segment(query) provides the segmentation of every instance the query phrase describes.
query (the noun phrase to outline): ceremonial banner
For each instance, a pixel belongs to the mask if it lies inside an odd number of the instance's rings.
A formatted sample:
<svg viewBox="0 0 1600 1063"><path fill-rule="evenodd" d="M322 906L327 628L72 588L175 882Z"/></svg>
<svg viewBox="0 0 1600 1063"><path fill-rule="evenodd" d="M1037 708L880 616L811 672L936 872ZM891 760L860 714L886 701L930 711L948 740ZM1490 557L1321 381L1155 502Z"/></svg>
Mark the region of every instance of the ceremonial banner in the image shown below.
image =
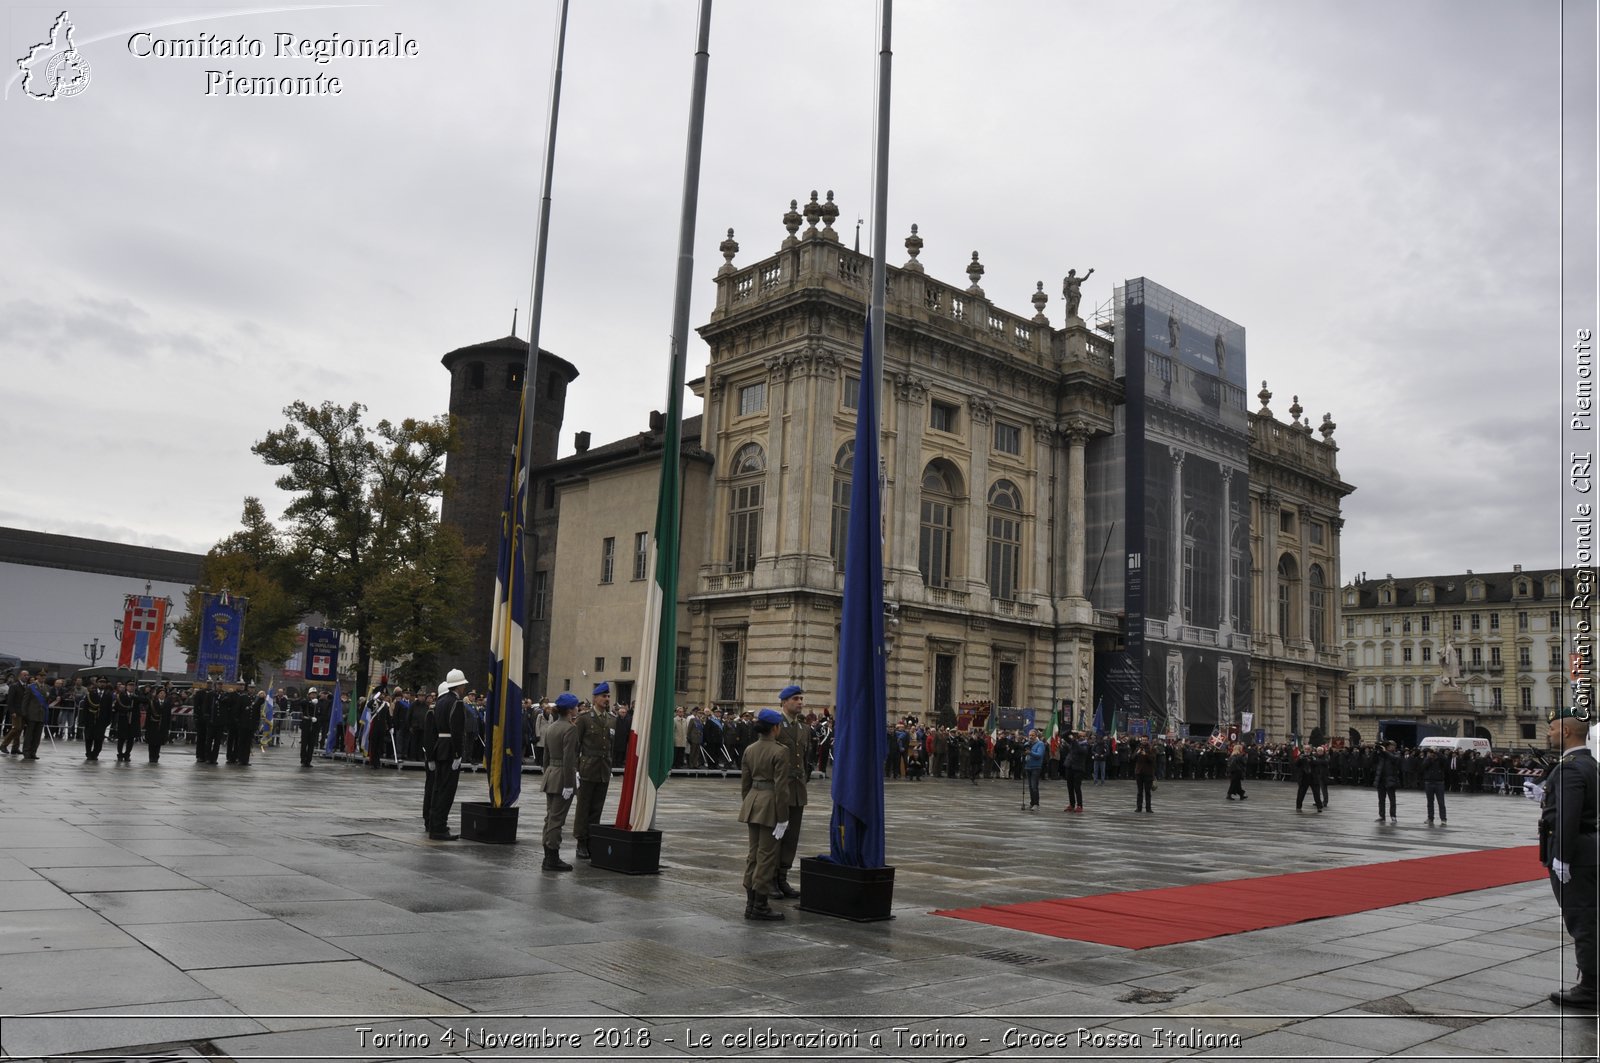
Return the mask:
<svg viewBox="0 0 1600 1063"><path fill-rule="evenodd" d="M525 624L524 525L527 480L521 453L527 402L523 403L503 501L501 537L490 638L489 687L487 696L484 756L492 808L507 808L519 799L522 759L522 692Z"/></svg>
<svg viewBox="0 0 1600 1063"><path fill-rule="evenodd" d="M304 677L308 683L331 682L335 680L339 659L339 632L333 629L323 628L307 628Z"/></svg>
<svg viewBox="0 0 1600 1063"><path fill-rule="evenodd" d="M165 636L165 624L168 599L142 595L128 595L125 599L125 612L117 668L141 671L161 669L162 650Z"/></svg>
<svg viewBox="0 0 1600 1063"><path fill-rule="evenodd" d="M223 593L207 596L201 617L196 664L196 678L203 681L217 681L231 683L238 681L240 641L242 631L245 599Z"/></svg>

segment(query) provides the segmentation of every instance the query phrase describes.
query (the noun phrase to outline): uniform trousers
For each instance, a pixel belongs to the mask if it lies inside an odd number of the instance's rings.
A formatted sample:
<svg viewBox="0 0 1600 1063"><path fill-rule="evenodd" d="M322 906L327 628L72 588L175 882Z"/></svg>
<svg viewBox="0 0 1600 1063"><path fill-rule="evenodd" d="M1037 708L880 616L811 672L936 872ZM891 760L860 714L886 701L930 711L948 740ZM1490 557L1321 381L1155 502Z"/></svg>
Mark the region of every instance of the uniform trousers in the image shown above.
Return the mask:
<svg viewBox="0 0 1600 1063"><path fill-rule="evenodd" d="M803 819L804 806L799 804L788 807L788 827L783 837L779 842L778 861L779 874L786 879L789 870L793 867L798 847L798 841Z"/></svg>
<svg viewBox="0 0 1600 1063"><path fill-rule="evenodd" d="M1600 884L1597 874L1600 869L1592 866L1571 866L1569 883L1562 884L1552 872L1549 878L1556 899L1561 908L1564 925L1574 941L1574 952L1581 978L1584 984L1595 986L1597 982L1597 888Z"/></svg>
<svg viewBox="0 0 1600 1063"><path fill-rule="evenodd" d="M585 777L576 789L576 803L574 833L576 839L579 843L587 845L589 837L589 827L598 824L607 795L610 779L610 773L608 769L597 781Z"/></svg>
<svg viewBox="0 0 1600 1063"><path fill-rule="evenodd" d="M1142 811L1146 809L1153 811L1153 777L1136 775L1136 784L1137 788L1136 795L1136 811Z"/></svg>
<svg viewBox="0 0 1600 1063"><path fill-rule="evenodd" d="M1379 818L1383 818L1385 814L1385 802L1387 799L1388 818L1397 818L1396 801L1397 787L1393 785L1380 783L1377 790Z"/></svg>
<svg viewBox="0 0 1600 1063"><path fill-rule="evenodd" d="M86 759L97 759L102 749L105 735L105 724L98 713L87 717L84 725L83 732Z"/></svg>
<svg viewBox="0 0 1600 1063"><path fill-rule="evenodd" d="M1069 767L1066 772L1066 779L1069 795L1069 807L1081 808L1083 804L1083 795L1082 790L1083 774L1081 770Z"/></svg>
<svg viewBox="0 0 1600 1063"><path fill-rule="evenodd" d="M773 837L773 827L755 823L748 823L748 843L747 858L743 880L743 887L763 897L772 892L779 862L780 840ZM796 824L791 817L789 831L794 831ZM787 831L784 840L789 836Z"/></svg>
<svg viewBox="0 0 1600 1063"><path fill-rule="evenodd" d="M1320 809L1322 805L1320 791L1313 779L1302 776L1299 782L1296 803L1297 810L1303 806L1304 799L1308 791L1311 793L1315 806Z"/></svg>
<svg viewBox="0 0 1600 1063"><path fill-rule="evenodd" d="M136 734L135 729L130 719L119 719L116 724L117 736L117 753L119 758L126 757L131 758L131 753L134 747Z"/></svg>
<svg viewBox="0 0 1600 1063"><path fill-rule="evenodd" d="M565 797L558 793L547 793L545 793L547 806L542 839L543 846L547 849L559 849L562 842L562 831L573 801L572 797Z"/></svg>
<svg viewBox="0 0 1600 1063"><path fill-rule="evenodd" d="M449 820L456 793L459 777L459 770L452 767L453 760L431 760L431 770L427 771L428 778L425 784L425 823L430 834L449 834Z"/></svg>

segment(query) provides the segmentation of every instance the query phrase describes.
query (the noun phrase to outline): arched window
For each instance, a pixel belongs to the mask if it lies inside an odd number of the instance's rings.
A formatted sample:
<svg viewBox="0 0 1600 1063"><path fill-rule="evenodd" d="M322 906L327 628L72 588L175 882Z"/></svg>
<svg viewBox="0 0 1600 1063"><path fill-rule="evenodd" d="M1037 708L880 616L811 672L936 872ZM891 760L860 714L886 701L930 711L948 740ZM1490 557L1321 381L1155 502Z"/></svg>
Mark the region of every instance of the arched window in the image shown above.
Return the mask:
<svg viewBox="0 0 1600 1063"><path fill-rule="evenodd" d="M735 452L730 470L730 486L728 560L732 572L753 572L760 549L762 516L766 463L764 450L757 443L748 443Z"/></svg>
<svg viewBox="0 0 1600 1063"><path fill-rule="evenodd" d="M1214 628L1218 623L1217 583L1215 570L1216 542L1209 519L1202 511L1192 510L1185 514L1182 549L1183 583L1182 613L1185 623Z"/></svg>
<svg viewBox="0 0 1600 1063"><path fill-rule="evenodd" d="M1300 598L1299 573L1297 565L1292 555L1286 553L1281 556L1277 567L1278 587L1277 616L1279 637L1286 641L1301 637L1297 627Z"/></svg>
<svg viewBox="0 0 1600 1063"><path fill-rule="evenodd" d="M830 538L830 550L837 571L843 571L845 566L849 514L852 486L854 451L854 441L847 441L838 450L833 468L832 511Z"/></svg>
<svg viewBox="0 0 1600 1063"><path fill-rule="evenodd" d="M958 471L947 462L936 460L928 465L923 474L921 484L921 511L919 545L919 569L925 585L931 588L947 588L950 584L956 509L962 486Z"/></svg>
<svg viewBox="0 0 1600 1063"><path fill-rule="evenodd" d="M989 492L987 571L987 580L991 596L996 599L1010 600L1015 598L1018 581L1021 541L1021 510L1020 493L1015 485L1007 480L999 480Z"/></svg>
<svg viewBox="0 0 1600 1063"><path fill-rule="evenodd" d="M1310 600L1310 640L1314 649L1320 652L1325 648L1324 643L1327 630L1327 605L1325 579L1321 566L1313 564L1308 570L1308 584Z"/></svg>

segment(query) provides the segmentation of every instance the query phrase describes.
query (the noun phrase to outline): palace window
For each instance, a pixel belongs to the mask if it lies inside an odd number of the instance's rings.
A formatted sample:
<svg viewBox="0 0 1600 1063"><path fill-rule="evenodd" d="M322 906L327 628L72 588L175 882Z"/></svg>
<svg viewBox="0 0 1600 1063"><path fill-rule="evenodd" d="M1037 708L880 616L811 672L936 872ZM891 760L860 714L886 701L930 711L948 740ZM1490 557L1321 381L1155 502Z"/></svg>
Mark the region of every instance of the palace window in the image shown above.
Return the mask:
<svg viewBox="0 0 1600 1063"><path fill-rule="evenodd" d="M739 687L740 653L741 644L737 639L719 642L718 701L732 702L737 700Z"/></svg>
<svg viewBox="0 0 1600 1063"><path fill-rule="evenodd" d="M1529 614L1525 611L1522 611L1517 614L1518 618L1518 630L1522 632L1528 631L1530 622Z"/></svg>
<svg viewBox="0 0 1600 1063"><path fill-rule="evenodd" d="M843 379L843 384L841 394L841 404L843 409L855 410L859 408L861 380L859 376L847 375Z"/></svg>
<svg viewBox="0 0 1600 1063"><path fill-rule="evenodd" d="M743 417L761 412L766 408L766 383L764 381L742 387L739 391L739 416Z"/></svg>
<svg viewBox="0 0 1600 1063"><path fill-rule="evenodd" d="M956 433L958 406L933 400L930 404L930 418L929 427L934 430L949 433Z"/></svg>
<svg viewBox="0 0 1600 1063"><path fill-rule="evenodd" d="M1299 575L1297 566L1292 555L1286 553L1281 556L1277 566L1278 582L1278 597L1277 608L1278 632L1281 638L1288 640L1300 637L1297 625L1300 598Z"/></svg>
<svg viewBox="0 0 1600 1063"><path fill-rule="evenodd" d="M690 646L677 646L676 651L675 674L675 693L685 693L689 691L690 687L688 676L690 656Z"/></svg>
<svg viewBox="0 0 1600 1063"><path fill-rule="evenodd" d="M1010 600L1016 597L1021 540L1021 512L1020 495L1015 485L1002 479L996 483L989 493L987 579L991 596L996 599Z"/></svg>
<svg viewBox="0 0 1600 1063"><path fill-rule="evenodd" d="M764 451L757 443L747 443L735 453L730 472L729 529L727 559L732 572L749 572L754 570L760 549L766 465Z"/></svg>
<svg viewBox="0 0 1600 1063"><path fill-rule="evenodd" d="M537 621L546 619L548 604L548 573L543 570L536 570L533 575L532 601L531 605L532 619Z"/></svg>
<svg viewBox="0 0 1600 1063"><path fill-rule="evenodd" d="M832 508L830 532L830 552L837 571L843 571L845 566L853 471L854 441L847 441L838 449L834 465L832 487Z"/></svg>
<svg viewBox="0 0 1600 1063"><path fill-rule="evenodd" d="M1519 688L1519 705L1522 710L1531 710L1533 707L1533 688L1524 686Z"/></svg>
<svg viewBox="0 0 1600 1063"><path fill-rule="evenodd" d="M615 554L615 537L605 537L602 542L602 549L600 582L607 585L613 581Z"/></svg>
<svg viewBox="0 0 1600 1063"><path fill-rule="evenodd" d="M1531 669L1531 647L1527 646L1520 646L1518 649L1518 660L1519 668L1524 670Z"/></svg>
<svg viewBox="0 0 1600 1063"><path fill-rule="evenodd" d="M1489 613L1489 629L1492 631L1498 631L1500 628L1500 617L1498 612Z"/></svg>
<svg viewBox="0 0 1600 1063"><path fill-rule="evenodd" d="M1013 455L1021 455L1021 430L1018 426L996 420L994 427L994 449L998 452Z"/></svg>
<svg viewBox="0 0 1600 1063"><path fill-rule="evenodd" d="M1430 604L1433 600L1433 589L1431 584L1423 583L1416 586L1416 598L1419 604Z"/></svg>
<svg viewBox="0 0 1600 1063"><path fill-rule="evenodd" d="M1421 655L1421 662L1425 664L1432 662L1432 649L1430 645L1424 645L1420 647Z"/></svg>
<svg viewBox="0 0 1600 1063"><path fill-rule="evenodd" d="M1411 647L1402 647L1402 664L1409 664L1413 663L1413 651Z"/></svg>
<svg viewBox="0 0 1600 1063"><path fill-rule="evenodd" d="M1459 613L1451 614L1451 625L1452 631L1459 633L1462 629L1462 618Z"/></svg>
<svg viewBox="0 0 1600 1063"><path fill-rule="evenodd" d="M633 580L644 580L648 574L649 546L649 532L638 532L635 536L633 575Z"/></svg>
<svg viewBox="0 0 1600 1063"><path fill-rule="evenodd" d="M955 524L955 512L961 488L953 468L944 463L936 461L928 466L923 473L920 518L919 551L919 570L925 585L931 588L948 588L951 578L951 562Z"/></svg>
<svg viewBox="0 0 1600 1063"><path fill-rule="evenodd" d="M1481 629L1481 614L1473 613L1470 616L1470 630L1473 632L1479 632Z"/></svg>
<svg viewBox="0 0 1600 1063"><path fill-rule="evenodd" d="M1310 544L1319 546L1323 544L1324 540L1324 525L1319 522L1312 522L1307 525L1307 534Z"/></svg>
<svg viewBox="0 0 1600 1063"><path fill-rule="evenodd" d="M1420 631L1423 633L1431 633L1431 617L1427 616L1420 617Z"/></svg>
<svg viewBox="0 0 1600 1063"><path fill-rule="evenodd" d="M1311 635L1311 641L1314 648L1320 651L1324 648L1327 623L1327 598L1324 574L1320 565L1311 565L1308 574Z"/></svg>

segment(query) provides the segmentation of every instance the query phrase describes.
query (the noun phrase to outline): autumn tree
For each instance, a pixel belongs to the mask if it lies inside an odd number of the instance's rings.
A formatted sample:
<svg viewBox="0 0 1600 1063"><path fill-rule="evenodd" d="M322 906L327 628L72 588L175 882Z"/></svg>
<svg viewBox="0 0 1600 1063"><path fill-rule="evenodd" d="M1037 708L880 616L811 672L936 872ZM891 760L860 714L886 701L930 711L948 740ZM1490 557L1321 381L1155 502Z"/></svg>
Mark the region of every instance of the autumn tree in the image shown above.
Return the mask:
<svg viewBox="0 0 1600 1063"><path fill-rule="evenodd" d="M400 661L393 677L405 689L429 689L443 673L443 662L465 650L467 639L460 612L461 598L448 589L468 587L471 560L483 547L465 548L456 529L436 522L422 527L405 563L386 570L367 588L366 604L372 625L374 654L380 659Z"/></svg>
<svg viewBox="0 0 1600 1063"><path fill-rule="evenodd" d="M240 529L217 543L202 560L198 583L186 594L186 614L175 625L179 644L192 660L198 655L199 623L207 596L224 590L247 601L245 621L240 637L240 677L250 681L260 680L263 665L281 665L294 650L297 624L302 612L298 601L284 586L286 555L281 541L258 498L245 498Z"/></svg>
<svg viewBox="0 0 1600 1063"><path fill-rule="evenodd" d="M321 612L331 624L353 634L358 645L357 690L366 692L376 640L399 653L415 652L397 633L417 634L417 629L395 622L410 585L424 572L436 580L430 590L440 608L427 616L441 628L460 628L459 616L445 616L447 607L460 608L468 582L458 537L440 534L435 504L444 489L443 460L456 438L447 415L430 420L380 421L369 430L363 404L311 406L299 400L284 409L288 424L257 442L251 450L268 464L283 470L275 485L294 497L283 512L286 587L307 611ZM443 559L453 549L454 562Z"/></svg>

